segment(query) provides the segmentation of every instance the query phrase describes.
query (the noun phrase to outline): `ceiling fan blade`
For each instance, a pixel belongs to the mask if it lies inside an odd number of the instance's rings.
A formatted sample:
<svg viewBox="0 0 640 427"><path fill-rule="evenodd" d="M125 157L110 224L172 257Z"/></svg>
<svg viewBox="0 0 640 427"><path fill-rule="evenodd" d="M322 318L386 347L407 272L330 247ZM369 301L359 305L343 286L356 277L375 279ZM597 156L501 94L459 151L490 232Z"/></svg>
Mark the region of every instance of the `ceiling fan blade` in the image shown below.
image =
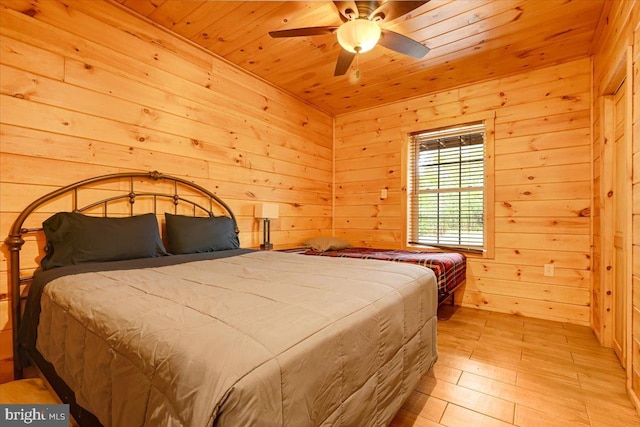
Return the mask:
<svg viewBox="0 0 640 427"><path fill-rule="evenodd" d="M341 49L336 65L335 69L334 76L340 76L346 74L347 71L356 55L356 54L348 51L344 49Z"/></svg>
<svg viewBox="0 0 640 427"><path fill-rule="evenodd" d="M310 27L293 29L274 31L269 32L269 35L274 38L294 37L307 36L324 35L333 33L339 28L335 26L324 26L322 27Z"/></svg>
<svg viewBox="0 0 640 427"><path fill-rule="evenodd" d="M383 3L369 15L369 20L374 20L378 19L382 22L388 22L407 14L424 4L428 3L429 0L424 1L387 1Z"/></svg>
<svg viewBox="0 0 640 427"><path fill-rule="evenodd" d="M357 5L355 1L333 1L334 4L339 12L341 20L344 22L358 17L358 10Z"/></svg>
<svg viewBox="0 0 640 427"><path fill-rule="evenodd" d="M416 58L423 58L430 50L429 48L410 38L395 32L388 30L382 30L382 35L379 41L379 44L387 48L406 55L412 56Z"/></svg>

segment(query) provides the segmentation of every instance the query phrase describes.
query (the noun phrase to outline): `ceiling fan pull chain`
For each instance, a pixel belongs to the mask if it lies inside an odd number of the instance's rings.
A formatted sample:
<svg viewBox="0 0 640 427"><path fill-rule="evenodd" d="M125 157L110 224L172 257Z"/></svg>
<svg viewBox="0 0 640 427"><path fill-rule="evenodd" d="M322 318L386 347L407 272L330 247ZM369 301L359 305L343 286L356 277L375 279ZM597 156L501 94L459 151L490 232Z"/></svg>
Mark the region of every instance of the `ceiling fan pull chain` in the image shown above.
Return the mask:
<svg viewBox="0 0 640 427"><path fill-rule="evenodd" d="M356 64L355 79L359 79L360 75L359 64L359 56L361 49L362 51L362 47L359 43L358 45L354 46L354 49L356 53L355 61L356 59ZM359 32L359 27L355 26L353 30L354 39L360 42L361 40L359 37L358 30Z"/></svg>

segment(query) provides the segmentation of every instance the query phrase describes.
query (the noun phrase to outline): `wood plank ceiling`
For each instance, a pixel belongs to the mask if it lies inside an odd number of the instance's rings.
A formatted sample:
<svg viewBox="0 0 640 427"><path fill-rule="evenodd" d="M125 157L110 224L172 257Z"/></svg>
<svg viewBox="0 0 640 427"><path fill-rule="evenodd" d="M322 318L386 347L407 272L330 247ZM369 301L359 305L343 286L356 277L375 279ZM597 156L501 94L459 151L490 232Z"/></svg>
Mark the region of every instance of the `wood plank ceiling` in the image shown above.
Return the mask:
<svg viewBox="0 0 640 427"><path fill-rule="evenodd" d="M409 14L388 23L383 27L416 39L432 50L422 59L416 59L378 46L359 57L360 78L356 79L353 70L343 76L334 78L333 73L340 47L334 34L320 36L272 39L268 31L313 26L340 25L341 21L333 2L320 1L304 2L247 1L117 0L127 8L184 37L237 65L329 113L335 115L461 86L470 83L518 73L526 70L544 67L589 55L607 0L432 0Z"/></svg>

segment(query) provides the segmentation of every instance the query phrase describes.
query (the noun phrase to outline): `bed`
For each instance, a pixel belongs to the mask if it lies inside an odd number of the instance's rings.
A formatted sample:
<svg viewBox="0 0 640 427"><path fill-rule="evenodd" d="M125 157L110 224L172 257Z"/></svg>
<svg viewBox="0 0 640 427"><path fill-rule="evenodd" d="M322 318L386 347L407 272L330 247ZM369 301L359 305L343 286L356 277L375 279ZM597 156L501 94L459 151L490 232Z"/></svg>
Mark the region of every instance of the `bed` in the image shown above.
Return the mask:
<svg viewBox="0 0 640 427"><path fill-rule="evenodd" d="M466 257L462 253L447 251L421 251L397 250L362 247L348 247L336 249L322 250L304 247L288 249L285 252L316 256L340 257L360 259L371 259L395 262L409 263L426 267L434 271L437 280L438 302L440 304L451 298L451 305L455 303L454 299L455 291L466 281Z"/></svg>
<svg viewBox="0 0 640 427"><path fill-rule="evenodd" d="M301 257L295 254L239 248L237 222L229 206L208 190L188 181L154 172L109 175L78 182L39 198L19 215L6 242L10 250L15 377L20 379L25 363L36 364L81 425L129 426L150 425L202 426L281 425L387 425L418 382L437 359L436 336L437 289L434 272L416 265L325 257ZM20 253L25 241L37 244L44 228L47 244L45 256L33 279L21 277L28 268L21 266ZM23 226L30 218L68 198L72 209L49 216L40 228ZM153 222L165 212L164 237L153 233ZM128 245L115 245L118 255L113 257L113 239L124 231ZM83 194L109 196L79 204ZM211 228L224 239L211 238Z"/></svg>

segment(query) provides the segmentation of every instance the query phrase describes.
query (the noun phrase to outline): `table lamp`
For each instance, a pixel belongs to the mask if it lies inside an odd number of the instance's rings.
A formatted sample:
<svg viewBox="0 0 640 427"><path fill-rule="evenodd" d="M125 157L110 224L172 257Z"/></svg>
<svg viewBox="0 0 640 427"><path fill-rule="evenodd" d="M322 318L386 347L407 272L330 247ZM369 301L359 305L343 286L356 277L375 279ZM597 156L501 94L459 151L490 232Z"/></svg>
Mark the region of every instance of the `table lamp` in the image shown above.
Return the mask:
<svg viewBox="0 0 640 427"><path fill-rule="evenodd" d="M263 219L263 242L260 246L260 250L269 250L273 249L273 245L270 241L270 223L271 219L277 219L279 216L279 205L274 203L260 203L255 205L254 217L256 218Z"/></svg>

